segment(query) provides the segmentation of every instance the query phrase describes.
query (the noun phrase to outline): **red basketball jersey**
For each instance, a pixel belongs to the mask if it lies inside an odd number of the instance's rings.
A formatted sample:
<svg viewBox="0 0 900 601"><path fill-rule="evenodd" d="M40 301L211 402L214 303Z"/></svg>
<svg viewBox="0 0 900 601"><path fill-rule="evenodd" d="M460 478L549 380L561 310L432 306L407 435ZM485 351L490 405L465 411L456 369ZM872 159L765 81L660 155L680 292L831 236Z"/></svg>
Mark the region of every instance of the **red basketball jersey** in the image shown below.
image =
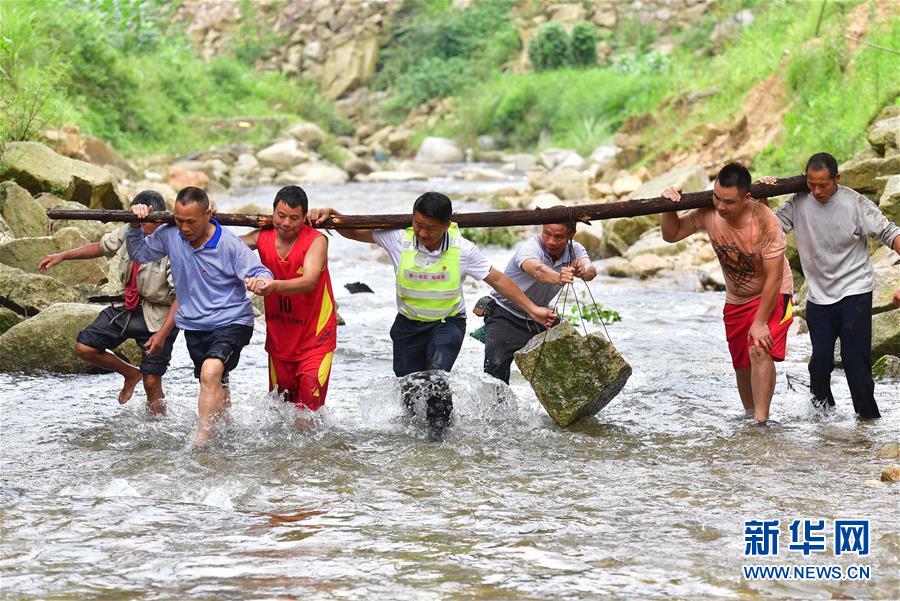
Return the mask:
<svg viewBox="0 0 900 601"><path fill-rule="evenodd" d="M264 298L267 330L266 351L275 358L285 361L297 361L309 353L325 353L336 348L336 316L334 307L332 286L326 260L325 266L314 291L303 294L272 294ZM276 233L274 229L264 229L259 232L257 246L262 263L272 271L276 279L284 281L302 276L305 256L313 242L321 233L311 227L303 225L296 241L285 259L279 256L275 246Z"/></svg>

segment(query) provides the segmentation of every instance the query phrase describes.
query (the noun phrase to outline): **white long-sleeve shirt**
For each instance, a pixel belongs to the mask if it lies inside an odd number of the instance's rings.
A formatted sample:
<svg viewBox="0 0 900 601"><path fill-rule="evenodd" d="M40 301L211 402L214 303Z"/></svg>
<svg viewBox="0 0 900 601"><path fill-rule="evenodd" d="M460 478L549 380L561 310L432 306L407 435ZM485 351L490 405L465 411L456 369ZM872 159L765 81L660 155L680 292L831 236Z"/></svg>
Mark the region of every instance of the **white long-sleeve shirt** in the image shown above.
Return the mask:
<svg viewBox="0 0 900 601"><path fill-rule="evenodd" d="M834 195L824 202L817 201L809 192L795 193L776 213L785 233L794 231L803 271L809 288L808 300L816 304L833 304L848 296L871 292L874 288L874 274L867 248L867 236L875 237L890 248L896 236L900 235L900 227L889 221L872 201L850 188L839 185Z"/></svg>

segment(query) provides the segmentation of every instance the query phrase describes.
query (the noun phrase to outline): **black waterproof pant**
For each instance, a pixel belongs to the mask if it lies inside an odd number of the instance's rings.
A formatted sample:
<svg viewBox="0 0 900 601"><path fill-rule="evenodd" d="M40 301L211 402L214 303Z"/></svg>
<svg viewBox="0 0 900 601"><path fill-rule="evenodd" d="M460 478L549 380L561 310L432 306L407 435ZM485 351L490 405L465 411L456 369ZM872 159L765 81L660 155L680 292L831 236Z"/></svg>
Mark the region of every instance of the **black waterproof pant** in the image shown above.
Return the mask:
<svg viewBox="0 0 900 601"><path fill-rule="evenodd" d="M806 306L807 320L812 346L812 356L809 365L811 392L815 399L831 406L835 404L830 384L831 374L834 368L834 354L835 342L839 338L841 342L841 357L855 412L862 418L869 419L881 417L874 395L874 384L871 371L872 313L872 292L849 296L833 304L823 306L808 301Z"/></svg>
<svg viewBox="0 0 900 601"><path fill-rule="evenodd" d="M511 364L517 351L523 348L533 336L545 330L545 328L531 320L523 319L514 315L493 301L488 306L484 321L485 337L484 372L509 384Z"/></svg>
<svg viewBox="0 0 900 601"><path fill-rule="evenodd" d="M454 316L442 321L423 322L412 320L398 314L390 332L393 343L393 369L397 377L414 375L402 384L403 400L409 410L414 411L416 399L424 397L426 408L426 418L433 435L440 435L449 423L452 407L452 391L445 375L439 372L450 372L461 349L465 334L466 320L465 316Z"/></svg>

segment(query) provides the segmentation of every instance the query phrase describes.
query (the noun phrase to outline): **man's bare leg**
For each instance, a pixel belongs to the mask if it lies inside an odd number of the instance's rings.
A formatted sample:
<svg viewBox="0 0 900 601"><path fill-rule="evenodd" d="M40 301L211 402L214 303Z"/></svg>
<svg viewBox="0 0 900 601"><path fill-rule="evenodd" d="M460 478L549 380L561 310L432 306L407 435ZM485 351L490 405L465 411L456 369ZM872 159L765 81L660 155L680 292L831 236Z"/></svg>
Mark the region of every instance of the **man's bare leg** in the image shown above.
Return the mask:
<svg viewBox="0 0 900 601"><path fill-rule="evenodd" d="M752 387L751 368L741 368L735 370L737 385L740 397L745 413L749 416L754 416L754 403Z"/></svg>
<svg viewBox="0 0 900 601"><path fill-rule="evenodd" d="M769 418L769 410L775 387L775 370L774 361L766 350L752 345L749 351L751 362L751 383L753 395L754 417L758 422L766 422Z"/></svg>
<svg viewBox="0 0 900 601"><path fill-rule="evenodd" d="M162 376L151 374L143 374L143 384L147 397L147 409L150 414L155 415L164 415L166 412L166 406L164 400L164 393L162 387Z"/></svg>
<svg viewBox="0 0 900 601"><path fill-rule="evenodd" d="M118 396L118 403L125 404L132 396L135 388L142 379L142 375L138 367L130 364L108 351L101 351L76 341L74 349L76 354L83 360L95 366L121 374L125 381L123 387Z"/></svg>
<svg viewBox="0 0 900 601"><path fill-rule="evenodd" d="M199 423L197 432L194 439L194 446L202 448L206 446L212 437L215 425L220 415L224 411L225 398L221 381L224 371L224 363L218 358L206 358L202 366L200 377L200 392L198 401Z"/></svg>

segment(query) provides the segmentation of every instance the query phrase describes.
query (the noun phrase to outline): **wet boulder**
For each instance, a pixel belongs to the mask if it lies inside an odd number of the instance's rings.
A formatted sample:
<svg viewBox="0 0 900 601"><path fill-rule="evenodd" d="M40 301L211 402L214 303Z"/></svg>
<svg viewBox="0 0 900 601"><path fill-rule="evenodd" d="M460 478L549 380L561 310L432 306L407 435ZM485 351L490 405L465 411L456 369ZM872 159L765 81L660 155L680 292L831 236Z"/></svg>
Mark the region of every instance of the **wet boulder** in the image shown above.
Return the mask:
<svg viewBox="0 0 900 601"><path fill-rule="evenodd" d="M73 350L77 334L96 318L104 306L76 303L60 303L52 305L39 314L12 327L0 337L0 372L20 372L24 373L47 372L69 374L97 372L96 368L79 359ZM115 351L133 364L140 363L140 351L133 341L128 341Z"/></svg>
<svg viewBox="0 0 900 601"><path fill-rule="evenodd" d="M900 481L900 465L895 464L884 467L881 473L881 480L887 482L893 482Z"/></svg>
<svg viewBox="0 0 900 601"><path fill-rule="evenodd" d="M565 321L547 332L539 334L531 339L526 346L515 354L515 361L523 375L531 384L537 397L552 419L559 425L565 427L581 418L594 415L602 409L621 391L633 371L631 367L602 333L598 332L583 336L570 324Z"/></svg>
<svg viewBox="0 0 900 601"><path fill-rule="evenodd" d="M16 238L34 236L46 236L48 220L45 212L41 205L35 200L29 192L12 181L5 181L0 184L0 217L7 225L11 236Z"/></svg>
<svg viewBox="0 0 900 601"><path fill-rule="evenodd" d="M876 457L882 459L900 459L900 445L894 441L893 443L889 443L881 447L875 454Z"/></svg>
<svg viewBox="0 0 900 601"><path fill-rule="evenodd" d="M63 228L52 236L22 238L0 243L0 263L31 273L39 273L39 265L42 258L47 255L64 251L90 243L78 230L71 228ZM95 285L104 283L107 278L104 258L62 262L47 273L61 282L72 285L86 284Z"/></svg>
<svg viewBox="0 0 900 601"><path fill-rule="evenodd" d="M68 158L56 153L45 145L35 142L13 142L5 145L0 161L7 169L4 177L14 181L34 195L44 192L54 193L67 200L71 200L93 208L122 209L124 205L116 184L114 176L107 170L87 162Z"/></svg>
<svg viewBox="0 0 900 601"><path fill-rule="evenodd" d="M29 273L15 268L0 264L0 295L7 306L14 307L16 312L25 315L33 315L55 303L62 303L75 302L80 298L78 291L49 276Z"/></svg>

